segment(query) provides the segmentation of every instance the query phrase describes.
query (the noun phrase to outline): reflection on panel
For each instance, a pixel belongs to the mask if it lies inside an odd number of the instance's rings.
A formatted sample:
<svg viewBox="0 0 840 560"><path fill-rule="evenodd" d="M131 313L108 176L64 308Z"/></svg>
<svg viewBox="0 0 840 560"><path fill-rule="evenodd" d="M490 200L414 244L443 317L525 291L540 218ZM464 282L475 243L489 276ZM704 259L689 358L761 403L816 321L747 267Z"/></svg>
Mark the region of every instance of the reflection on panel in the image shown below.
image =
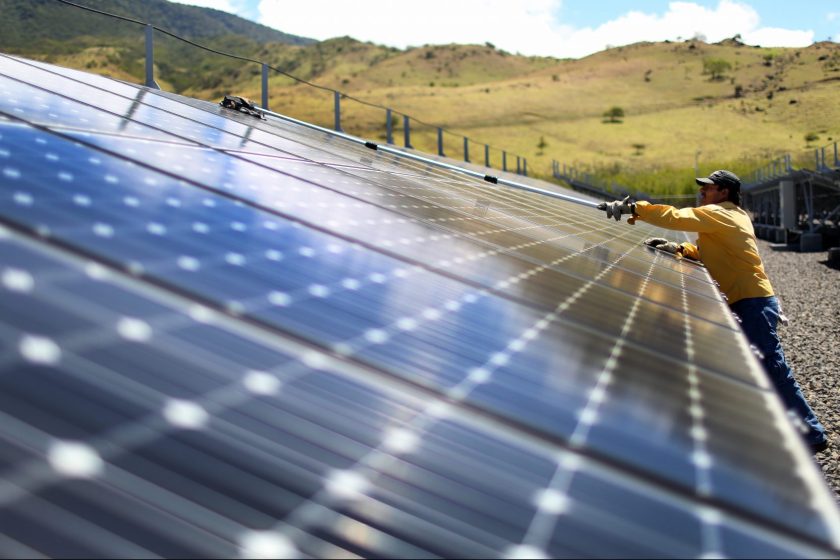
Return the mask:
<svg viewBox="0 0 840 560"><path fill-rule="evenodd" d="M592 209L498 186L380 153L284 121L256 121L203 103L42 64L0 56L0 263L0 404L3 466L14 491L0 494L0 517L11 556L458 556L745 556L758 549L772 556L832 556L839 537L837 509L705 269L649 251L639 243L657 229L608 222ZM19 112L27 96L37 102Z"/></svg>

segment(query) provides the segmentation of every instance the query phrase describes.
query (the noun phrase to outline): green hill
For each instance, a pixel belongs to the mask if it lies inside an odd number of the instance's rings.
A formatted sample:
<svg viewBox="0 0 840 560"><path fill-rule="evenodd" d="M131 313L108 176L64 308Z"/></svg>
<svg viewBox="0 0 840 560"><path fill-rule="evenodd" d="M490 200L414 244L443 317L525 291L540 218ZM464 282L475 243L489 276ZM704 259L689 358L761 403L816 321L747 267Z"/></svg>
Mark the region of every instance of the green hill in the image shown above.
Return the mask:
<svg viewBox="0 0 840 560"><path fill-rule="evenodd" d="M357 41L347 36L317 43L271 30L222 12L153 0L85 0L86 5L150 22L218 50L260 60L300 78L348 94L342 104L344 130L369 139L384 139L385 111L355 102L354 98L385 106L473 139L473 159L483 159L483 142L527 157L531 174L548 176L552 159L647 192L685 192L693 189L694 165L703 174L724 166L743 174L787 152L802 162L813 161L813 150L840 139L840 45L828 41L797 49L750 47L733 38L714 45L695 40L637 44L608 50L577 60L519 56L485 45L431 45L403 50ZM140 83L144 74L142 27L128 23L117 23L52 0L0 0L0 49ZM214 55L158 33L155 37L156 79L166 89L213 101L230 92L260 100L260 66ZM273 73L270 82L271 109L329 127L333 122L331 93ZM436 151L436 128L414 124L411 144L421 149ZM456 158L462 151L462 138L446 134L446 153ZM603 117L614 106L625 114L617 123ZM499 165L500 153L492 151L492 163ZM398 119L395 138L402 138Z"/></svg>
<svg viewBox="0 0 840 560"><path fill-rule="evenodd" d="M39 43L46 40L62 42L84 36L116 36L123 37L136 35L138 27L130 23L121 23L53 0L0 0L0 42L5 49L37 50ZM193 39L202 39L233 35L248 37L258 43L276 42L292 44L312 44L314 40L287 34L218 10L174 3L163 0L79 0L77 3L94 9L153 24L181 36Z"/></svg>

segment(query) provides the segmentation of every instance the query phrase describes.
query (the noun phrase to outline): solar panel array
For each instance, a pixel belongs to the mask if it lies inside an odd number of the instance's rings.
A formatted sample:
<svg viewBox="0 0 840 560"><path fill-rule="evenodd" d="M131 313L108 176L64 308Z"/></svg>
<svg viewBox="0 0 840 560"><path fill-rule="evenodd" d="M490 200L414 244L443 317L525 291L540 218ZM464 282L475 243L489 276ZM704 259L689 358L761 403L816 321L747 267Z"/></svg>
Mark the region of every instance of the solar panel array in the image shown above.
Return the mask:
<svg viewBox="0 0 840 560"><path fill-rule="evenodd" d="M164 557L414 557L700 556L835 557L840 537L837 507L705 269L646 249L640 240L662 232L644 224L616 224L590 208L514 190L369 149L280 119L261 121L206 103L47 64L2 55L0 62L0 457L0 552L3 556Z"/></svg>

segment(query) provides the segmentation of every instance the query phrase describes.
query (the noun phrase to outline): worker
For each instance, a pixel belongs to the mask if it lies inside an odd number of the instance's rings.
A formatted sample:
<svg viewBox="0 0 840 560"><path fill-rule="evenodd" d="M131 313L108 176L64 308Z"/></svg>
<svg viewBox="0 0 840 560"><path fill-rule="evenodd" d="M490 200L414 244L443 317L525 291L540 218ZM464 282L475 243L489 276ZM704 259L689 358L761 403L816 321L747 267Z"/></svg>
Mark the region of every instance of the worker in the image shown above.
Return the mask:
<svg viewBox="0 0 840 560"><path fill-rule="evenodd" d="M598 208L606 211L608 218L620 219L623 214L629 216L628 223L632 224L638 219L666 229L699 233L697 244L673 242L663 238L646 239L646 244L679 256L701 260L724 294L731 309L740 320L741 327L750 342L761 353L764 367L787 408L804 423L804 437L814 453L824 451L829 445L825 430L806 400L786 361L776 330L782 312L759 255L751 219L741 207L741 181L733 172L718 169L707 177L695 179L700 188L700 206L696 208L678 208L643 201L633 202L629 196L619 201L601 203Z"/></svg>

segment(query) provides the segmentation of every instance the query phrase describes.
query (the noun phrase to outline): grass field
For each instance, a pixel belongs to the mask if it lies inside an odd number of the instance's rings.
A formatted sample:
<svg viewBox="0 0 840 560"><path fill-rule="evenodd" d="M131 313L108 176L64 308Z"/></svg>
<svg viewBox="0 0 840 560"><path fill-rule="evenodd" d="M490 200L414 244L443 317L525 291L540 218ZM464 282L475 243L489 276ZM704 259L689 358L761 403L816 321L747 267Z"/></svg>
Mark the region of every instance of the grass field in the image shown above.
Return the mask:
<svg viewBox="0 0 840 560"><path fill-rule="evenodd" d="M489 45L441 45L399 50L343 38L308 46L272 45L254 55L299 77L348 94L342 103L343 130L372 140L385 140L385 111L355 102L353 97L395 110L395 142L403 142L402 114L412 115L412 145L436 152L436 126L445 127L445 152L453 157L463 153L463 136L470 137L471 158L483 160L484 144L492 145L491 164L500 165L501 150L528 158L529 174L548 177L554 160L649 193L692 192L695 164L702 175L723 166L743 175L788 152L804 164L813 161L813 150L840 138L840 44L822 43L799 49L747 47L731 39L715 45L694 41L638 44L610 49L576 61L505 54ZM208 61L173 63L180 47L163 45L170 58L156 73L162 86L196 97L218 101L227 92L260 100L260 68L255 64ZM270 106L274 111L327 126L333 126L333 94L275 74L270 81ZM48 57L60 64L139 81L137 48L87 47L77 53ZM618 106L625 115L617 122L605 122L604 112ZM709 73L709 61L723 61L723 72ZM121 53L131 53L132 60L122 60Z"/></svg>

